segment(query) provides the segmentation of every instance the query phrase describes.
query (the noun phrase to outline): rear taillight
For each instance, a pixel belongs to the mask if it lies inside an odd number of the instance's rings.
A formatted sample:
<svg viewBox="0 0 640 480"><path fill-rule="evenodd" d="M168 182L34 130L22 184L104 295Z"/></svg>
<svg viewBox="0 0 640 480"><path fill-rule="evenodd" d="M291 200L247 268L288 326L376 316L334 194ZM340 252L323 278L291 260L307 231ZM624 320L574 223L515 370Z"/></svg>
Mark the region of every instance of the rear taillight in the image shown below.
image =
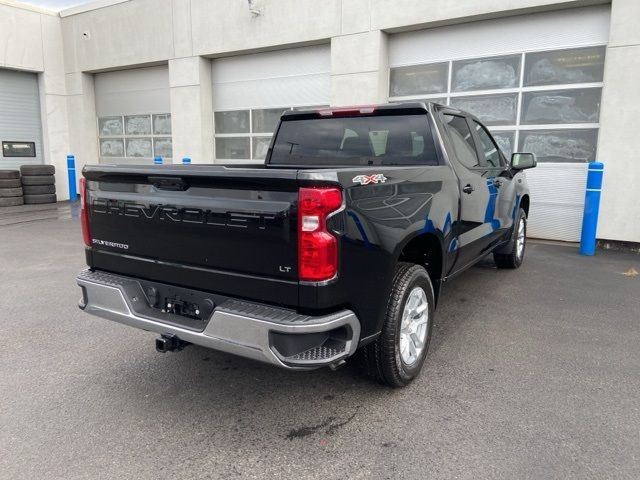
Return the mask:
<svg viewBox="0 0 640 480"><path fill-rule="evenodd" d="M80 201L80 214L81 226L82 234L85 245L91 246L91 238L88 221L87 189L86 188L86 180L84 177L79 179Z"/></svg>
<svg viewBox="0 0 640 480"><path fill-rule="evenodd" d="M342 204L342 195L340 189L336 188L300 188L298 199L298 276L301 281L322 281L330 279L336 275L338 258L337 238L327 230L326 221L329 214L339 209Z"/></svg>

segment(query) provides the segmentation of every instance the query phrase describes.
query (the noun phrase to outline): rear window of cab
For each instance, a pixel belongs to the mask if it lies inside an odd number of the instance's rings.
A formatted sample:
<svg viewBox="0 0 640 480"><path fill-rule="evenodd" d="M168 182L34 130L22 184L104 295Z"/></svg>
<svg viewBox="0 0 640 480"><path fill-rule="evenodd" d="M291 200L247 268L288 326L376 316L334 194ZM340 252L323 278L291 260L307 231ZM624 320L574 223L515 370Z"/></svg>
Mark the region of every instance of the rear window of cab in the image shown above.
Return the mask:
<svg viewBox="0 0 640 480"><path fill-rule="evenodd" d="M427 118L424 114L406 115L397 115L283 119L277 132L269 163L275 165L359 166L364 165L437 165L438 161L435 146Z"/></svg>

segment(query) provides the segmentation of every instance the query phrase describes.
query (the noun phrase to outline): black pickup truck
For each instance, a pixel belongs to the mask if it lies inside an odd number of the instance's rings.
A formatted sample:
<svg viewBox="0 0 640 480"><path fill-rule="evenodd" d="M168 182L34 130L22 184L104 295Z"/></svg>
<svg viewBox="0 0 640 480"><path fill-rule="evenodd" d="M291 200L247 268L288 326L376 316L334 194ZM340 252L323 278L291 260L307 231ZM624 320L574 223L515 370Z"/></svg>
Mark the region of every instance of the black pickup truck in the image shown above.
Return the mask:
<svg viewBox="0 0 640 480"><path fill-rule="evenodd" d="M76 279L83 292L79 307L90 314L160 334L155 346L161 352L178 350L191 343L292 369L335 368L357 352L368 375L391 386L406 386L420 371L428 350L439 293L450 279L492 252L499 268L518 268L523 260L530 199L524 169L536 166L533 154L515 153L508 162L487 129L473 116L447 106L428 103L409 103L392 105L284 112L263 165L86 165L81 182L81 221L88 267Z"/></svg>

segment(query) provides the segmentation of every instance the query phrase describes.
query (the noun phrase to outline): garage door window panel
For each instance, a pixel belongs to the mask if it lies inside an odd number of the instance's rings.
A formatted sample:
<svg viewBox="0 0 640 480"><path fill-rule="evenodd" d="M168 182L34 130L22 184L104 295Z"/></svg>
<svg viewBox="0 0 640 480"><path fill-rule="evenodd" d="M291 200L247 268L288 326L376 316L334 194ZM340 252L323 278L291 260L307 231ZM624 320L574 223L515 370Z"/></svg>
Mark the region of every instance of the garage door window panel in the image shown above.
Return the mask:
<svg viewBox="0 0 640 480"><path fill-rule="evenodd" d="M523 94L521 123L526 125L555 124L597 123L599 119L601 88L558 90L534 92L527 92Z"/></svg>
<svg viewBox="0 0 640 480"><path fill-rule="evenodd" d="M172 132L171 127L171 118L170 114L154 114L153 117L153 135L171 135Z"/></svg>
<svg viewBox="0 0 640 480"><path fill-rule="evenodd" d="M539 162L589 162L595 160L598 133L598 129L555 129L553 130L541 130L531 131L525 130L520 133L520 146L519 150L534 153Z"/></svg>
<svg viewBox="0 0 640 480"><path fill-rule="evenodd" d="M124 157L124 143L123 139L100 139L100 157Z"/></svg>
<svg viewBox="0 0 640 480"><path fill-rule="evenodd" d="M452 91L455 92L512 88L519 86L520 73L521 55L509 55L509 56L467 60L453 62L452 81Z"/></svg>
<svg viewBox="0 0 640 480"><path fill-rule="evenodd" d="M240 110L238 111L229 111L215 112L214 116L216 133L219 134L231 134L250 133L250 123L249 110Z"/></svg>
<svg viewBox="0 0 640 480"><path fill-rule="evenodd" d="M123 124L123 120L121 116L115 116L111 117L103 117L99 118L98 122L99 136L119 136L123 135L124 131Z"/></svg>
<svg viewBox="0 0 640 480"><path fill-rule="evenodd" d="M392 68L390 72L390 96L422 95L429 94L446 93L448 84L449 66L449 62L439 63Z"/></svg>
<svg viewBox="0 0 640 480"><path fill-rule="evenodd" d="M172 137L157 137L153 139L154 147L154 156L159 156L163 158L172 158Z"/></svg>
<svg viewBox="0 0 640 480"><path fill-rule="evenodd" d="M568 84L603 82L604 63L606 47L601 46L592 47L541 52L527 53L525 57L525 65L524 86L532 86Z"/></svg>
<svg viewBox="0 0 640 480"><path fill-rule="evenodd" d="M513 94L452 97L451 101L451 105L476 116L487 125L515 125L517 116L518 94Z"/></svg>
<svg viewBox="0 0 640 480"><path fill-rule="evenodd" d="M250 153L250 137L218 137L216 140L216 158L221 159L239 159L248 160L251 158Z"/></svg>
<svg viewBox="0 0 640 480"><path fill-rule="evenodd" d="M126 138L126 157L136 157L149 158L153 156L152 151L152 142L150 138Z"/></svg>
<svg viewBox="0 0 640 480"><path fill-rule="evenodd" d="M132 116L124 116L125 126L125 135L151 135L151 115L134 115Z"/></svg>

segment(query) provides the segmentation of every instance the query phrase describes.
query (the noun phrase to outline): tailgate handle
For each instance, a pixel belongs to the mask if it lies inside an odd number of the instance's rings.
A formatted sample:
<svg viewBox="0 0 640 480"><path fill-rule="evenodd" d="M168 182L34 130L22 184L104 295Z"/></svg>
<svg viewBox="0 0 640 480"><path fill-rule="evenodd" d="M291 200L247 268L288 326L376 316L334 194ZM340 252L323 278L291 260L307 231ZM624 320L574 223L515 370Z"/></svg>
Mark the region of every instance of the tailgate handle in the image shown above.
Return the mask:
<svg viewBox="0 0 640 480"><path fill-rule="evenodd" d="M149 177L148 179L151 184L155 187L160 190L181 191L187 190L189 186L185 180L179 177Z"/></svg>

